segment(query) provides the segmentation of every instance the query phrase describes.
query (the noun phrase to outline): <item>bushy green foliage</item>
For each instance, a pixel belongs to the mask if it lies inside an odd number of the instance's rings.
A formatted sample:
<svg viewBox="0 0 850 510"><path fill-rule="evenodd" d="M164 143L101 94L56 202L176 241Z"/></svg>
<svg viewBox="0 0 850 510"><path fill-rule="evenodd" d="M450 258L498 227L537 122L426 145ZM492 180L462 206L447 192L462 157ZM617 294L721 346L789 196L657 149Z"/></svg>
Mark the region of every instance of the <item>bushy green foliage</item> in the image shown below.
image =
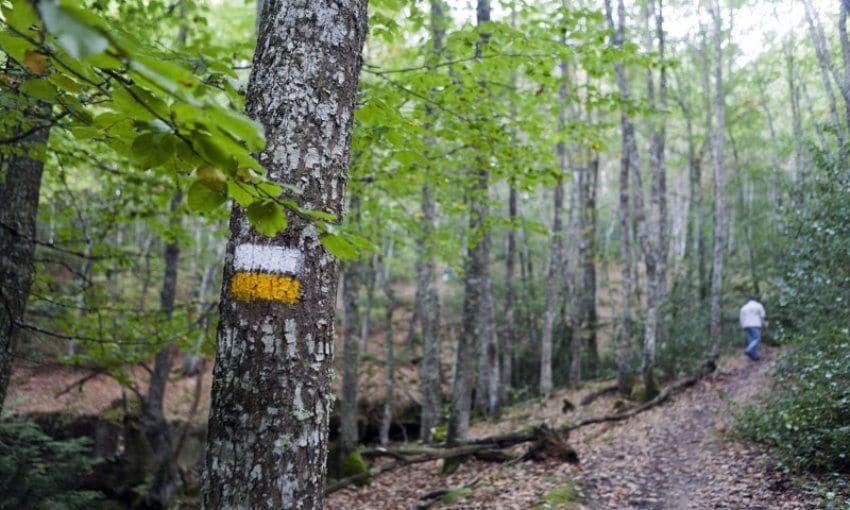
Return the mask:
<svg viewBox="0 0 850 510"><path fill-rule="evenodd" d="M850 207L850 174L845 167L844 153L829 154L815 153L815 165L804 193L805 200L789 213L784 224L786 248L781 261L784 277L776 283L778 298L775 307L778 333L785 338L794 340L795 345L774 374L776 386L761 405L746 407L741 414L738 429L745 437L770 445L785 468L820 473L850 473L850 363L850 331L847 320L850 315Z"/></svg>
<svg viewBox="0 0 850 510"><path fill-rule="evenodd" d="M57 441L44 434L34 423L26 422L0 423L0 509L62 509L91 508L92 504L104 497L100 492L78 490L78 485L85 473L89 472L97 461L88 456L89 439L73 439L66 441Z"/></svg>
<svg viewBox="0 0 850 510"><path fill-rule="evenodd" d="M776 390L768 395L762 405L745 407L741 415L738 430L747 437L771 446L786 467L816 472L850 472L850 351L850 330L845 328L823 332L801 340L799 347L789 354L776 372Z"/></svg>

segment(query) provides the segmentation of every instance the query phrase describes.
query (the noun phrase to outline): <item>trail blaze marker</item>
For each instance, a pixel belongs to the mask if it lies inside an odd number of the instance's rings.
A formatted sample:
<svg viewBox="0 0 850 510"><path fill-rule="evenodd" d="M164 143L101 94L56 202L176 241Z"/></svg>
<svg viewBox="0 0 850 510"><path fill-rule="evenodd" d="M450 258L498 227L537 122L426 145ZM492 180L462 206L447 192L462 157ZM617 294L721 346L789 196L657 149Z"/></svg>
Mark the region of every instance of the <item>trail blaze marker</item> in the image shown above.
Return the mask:
<svg viewBox="0 0 850 510"><path fill-rule="evenodd" d="M235 272L231 280L231 292L234 298L241 301L273 301L291 304L297 303L300 293L300 281L296 278L300 272L303 258L300 251L286 247L249 244L241 244L236 247L234 257L234 266Z"/></svg>

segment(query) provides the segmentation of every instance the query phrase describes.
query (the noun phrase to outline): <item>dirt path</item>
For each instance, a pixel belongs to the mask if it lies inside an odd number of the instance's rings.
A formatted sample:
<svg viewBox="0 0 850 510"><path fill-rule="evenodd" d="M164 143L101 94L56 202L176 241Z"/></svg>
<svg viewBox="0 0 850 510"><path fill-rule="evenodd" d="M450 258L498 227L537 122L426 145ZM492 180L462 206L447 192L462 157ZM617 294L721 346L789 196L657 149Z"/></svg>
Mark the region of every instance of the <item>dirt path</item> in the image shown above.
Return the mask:
<svg viewBox="0 0 850 510"><path fill-rule="evenodd" d="M759 450L731 440L725 433L731 425L730 404L750 402L766 388L775 356L769 354L763 362L753 363L742 356L724 360L718 371L664 404L621 423L596 425L576 431L569 439L581 458L581 464L576 466L550 461L540 463L494 464L467 462L453 475L446 477L439 475L440 463L435 462L409 467L381 476L368 487L347 489L331 496L327 508L424 508L422 496L437 489L465 487L459 500L451 502L429 501L431 508L527 508L654 509L784 509L815 508L814 503L790 488L786 481L766 469ZM470 435L480 436L497 431L514 430L524 425L545 421L554 426L589 415L609 414L615 398L601 399L590 408L566 415L560 414L560 398L567 397L576 402L580 394L564 393L550 400L545 407L518 408L498 423L477 425ZM552 498L553 494L566 492L578 492L570 498Z"/></svg>
<svg viewBox="0 0 850 510"><path fill-rule="evenodd" d="M583 479L589 493L588 506L592 508L648 508L652 509L723 508L808 508L795 493L776 491L784 485L781 480L769 478L760 464L756 453L745 446L728 440L722 433L730 426L730 403L748 403L767 386L767 375L773 364L772 356L755 365L742 358L727 363L719 372L678 397L674 402L647 412L619 431L611 430L608 440L590 441L576 447L584 460Z"/></svg>

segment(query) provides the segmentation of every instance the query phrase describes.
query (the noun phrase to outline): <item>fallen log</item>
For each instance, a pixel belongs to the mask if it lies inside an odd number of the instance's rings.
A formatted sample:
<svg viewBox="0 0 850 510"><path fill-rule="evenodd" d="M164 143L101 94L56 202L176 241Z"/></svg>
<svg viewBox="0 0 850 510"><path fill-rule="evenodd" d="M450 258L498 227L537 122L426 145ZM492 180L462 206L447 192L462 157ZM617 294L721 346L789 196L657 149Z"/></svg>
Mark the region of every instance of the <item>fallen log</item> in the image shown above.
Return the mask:
<svg viewBox="0 0 850 510"><path fill-rule="evenodd" d="M353 484L367 480L382 473L413 464L442 459L455 459L463 457L478 456L483 460L506 461L509 457L502 455L494 455L493 452L528 442L535 442L518 460L541 460L545 458L556 458L565 462L579 462L578 456L567 442L570 431L594 424L622 421L648 410L661 404L680 391L695 384L701 379L715 370L717 365L710 359L693 375L679 380L668 386L652 399L632 409L611 415L589 418L552 429L544 424L526 430L468 440L452 446L390 449L383 448L364 450L361 454L367 458L390 457L397 459L393 462L375 466L366 472L332 482L327 485L325 492L329 494Z"/></svg>
<svg viewBox="0 0 850 510"><path fill-rule="evenodd" d="M617 392L619 388L617 384L608 386L602 388L587 395L581 399L580 404L582 406L586 406L590 404L598 398L608 394Z"/></svg>

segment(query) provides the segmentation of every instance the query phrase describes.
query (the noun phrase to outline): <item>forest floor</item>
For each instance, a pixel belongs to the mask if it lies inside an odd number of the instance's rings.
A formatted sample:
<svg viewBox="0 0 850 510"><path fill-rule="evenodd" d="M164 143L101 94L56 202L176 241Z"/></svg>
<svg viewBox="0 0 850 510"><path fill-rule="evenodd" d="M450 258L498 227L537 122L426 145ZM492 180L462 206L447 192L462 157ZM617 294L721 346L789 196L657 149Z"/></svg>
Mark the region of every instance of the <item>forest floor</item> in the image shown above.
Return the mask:
<svg viewBox="0 0 850 510"><path fill-rule="evenodd" d="M815 508L818 503L781 474L771 469L762 449L735 441L727 432L732 428L733 407L753 401L769 387L768 375L779 353L767 351L764 359L754 364L742 355L723 359L717 371L661 405L623 422L594 425L574 431L569 438L580 459L579 466L552 461L496 464L470 460L452 475L440 475L441 460L407 467L378 476L369 486L349 488L329 496L327 509L372 508L592 508L699 509L717 508L778 509ZM581 397L599 387L598 383L572 392L559 392L543 405L538 403L507 409L499 421L478 423L470 431L473 438L544 422L554 427L590 416L612 414L616 396L601 398L591 405L566 414L560 412L563 397L577 403ZM441 488L451 492L439 499L423 500L423 496Z"/></svg>

